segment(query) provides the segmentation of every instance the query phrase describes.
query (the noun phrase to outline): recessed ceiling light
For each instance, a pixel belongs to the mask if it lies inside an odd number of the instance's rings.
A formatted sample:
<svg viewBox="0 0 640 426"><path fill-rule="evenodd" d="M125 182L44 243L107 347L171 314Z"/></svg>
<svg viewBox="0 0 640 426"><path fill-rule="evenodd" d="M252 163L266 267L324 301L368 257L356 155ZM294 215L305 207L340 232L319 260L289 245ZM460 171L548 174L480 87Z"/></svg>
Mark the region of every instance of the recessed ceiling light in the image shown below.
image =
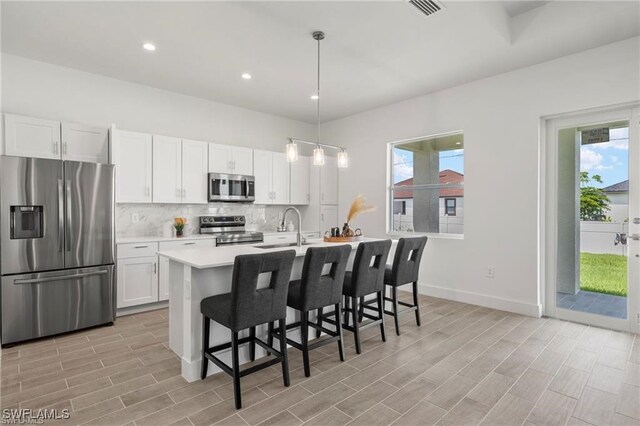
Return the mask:
<svg viewBox="0 0 640 426"><path fill-rule="evenodd" d="M248 73L243 73L242 76L243 79L248 80L252 79L252 75Z"/></svg>
<svg viewBox="0 0 640 426"><path fill-rule="evenodd" d="M145 43L144 42L142 46L145 50L150 51L154 51L156 50L156 46L152 43L148 42Z"/></svg>
<svg viewBox="0 0 640 426"><path fill-rule="evenodd" d="M320 97L316 94L312 95L310 97L311 100L318 100L319 98Z"/></svg>
<svg viewBox="0 0 640 426"><path fill-rule="evenodd" d="M460 145L463 143L459 142L456 142L456 145Z"/></svg>

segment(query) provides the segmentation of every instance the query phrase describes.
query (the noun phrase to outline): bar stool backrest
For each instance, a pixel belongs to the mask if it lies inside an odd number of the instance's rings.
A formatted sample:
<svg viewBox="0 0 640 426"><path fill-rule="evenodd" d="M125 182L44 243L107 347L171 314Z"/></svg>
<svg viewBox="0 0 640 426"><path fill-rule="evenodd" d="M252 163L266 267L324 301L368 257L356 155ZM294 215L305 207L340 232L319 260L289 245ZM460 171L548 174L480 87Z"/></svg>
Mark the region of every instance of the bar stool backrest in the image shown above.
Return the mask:
<svg viewBox="0 0 640 426"><path fill-rule="evenodd" d="M384 287L384 273L387 260L391 245L391 240L383 240L379 241L362 242L358 246L353 265L352 274L352 287L354 292L357 296L370 294L376 292L382 291Z"/></svg>
<svg viewBox="0 0 640 426"><path fill-rule="evenodd" d="M350 253L352 248L348 245L342 245L333 247L316 247L308 248L306 253L301 277L300 288L302 304L302 310L307 311L339 303L341 298L345 272ZM324 275L322 274L326 264L331 264L330 269L328 274Z"/></svg>
<svg viewBox="0 0 640 426"><path fill-rule="evenodd" d="M424 237L400 238L397 245L393 263L390 284L397 286L418 281L418 277L420 265L424 250L428 239L425 235Z"/></svg>
<svg viewBox="0 0 640 426"><path fill-rule="evenodd" d="M240 329L285 318L286 314L286 303L291 272L296 252L292 250L236 256L234 264L231 295L231 310L230 315L232 324ZM271 273L269 287L257 289L259 277L261 273Z"/></svg>

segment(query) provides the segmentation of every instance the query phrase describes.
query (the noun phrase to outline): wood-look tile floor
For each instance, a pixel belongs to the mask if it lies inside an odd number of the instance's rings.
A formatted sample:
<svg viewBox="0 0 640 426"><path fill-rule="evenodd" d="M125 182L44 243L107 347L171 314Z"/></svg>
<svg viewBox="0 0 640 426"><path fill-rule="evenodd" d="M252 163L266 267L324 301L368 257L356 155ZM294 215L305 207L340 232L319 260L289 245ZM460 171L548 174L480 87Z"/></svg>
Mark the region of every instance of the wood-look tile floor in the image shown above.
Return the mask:
<svg viewBox="0 0 640 426"><path fill-rule="evenodd" d="M8 409L56 408L70 410L70 419L44 422L57 424L148 425L172 424L189 425L269 425L342 425L347 424L388 425L482 425L573 425L640 424L640 337L551 319L537 319L421 295L422 327L416 327L413 314L402 316L402 336L395 336L391 317L387 317L387 343L381 342L377 326L363 331L363 354L355 354L352 336L346 332L347 362L339 362L336 344L312 351L312 377L304 378L300 353L290 348L291 387L284 388L278 364L242 379L243 410L234 410L230 377L220 374L189 384L180 375L180 361L168 348L167 309L119 318L114 326L92 329L7 348L1 354L1 406Z"/></svg>

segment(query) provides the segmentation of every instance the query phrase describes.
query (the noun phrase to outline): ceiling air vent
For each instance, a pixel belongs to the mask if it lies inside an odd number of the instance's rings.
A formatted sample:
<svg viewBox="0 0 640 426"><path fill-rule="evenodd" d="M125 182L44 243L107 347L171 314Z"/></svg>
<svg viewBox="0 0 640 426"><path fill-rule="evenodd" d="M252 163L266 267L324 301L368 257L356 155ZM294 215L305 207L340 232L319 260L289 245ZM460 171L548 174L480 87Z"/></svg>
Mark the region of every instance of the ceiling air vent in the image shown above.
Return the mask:
<svg viewBox="0 0 640 426"><path fill-rule="evenodd" d="M423 13L428 16L434 14L438 12L442 9L442 5L440 3L433 0L409 0L408 2L414 6Z"/></svg>

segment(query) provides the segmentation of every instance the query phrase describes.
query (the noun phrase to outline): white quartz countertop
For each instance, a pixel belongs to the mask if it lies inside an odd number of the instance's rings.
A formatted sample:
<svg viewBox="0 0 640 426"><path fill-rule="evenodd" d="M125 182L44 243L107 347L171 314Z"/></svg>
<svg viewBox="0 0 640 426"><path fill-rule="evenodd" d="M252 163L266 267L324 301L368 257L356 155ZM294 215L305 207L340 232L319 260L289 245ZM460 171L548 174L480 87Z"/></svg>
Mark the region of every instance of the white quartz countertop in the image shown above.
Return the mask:
<svg viewBox="0 0 640 426"><path fill-rule="evenodd" d="M208 239L215 239L215 236L209 235L195 234L190 235L186 235L182 237L168 237L152 236L130 237L116 237L116 244L139 243L160 242L193 240Z"/></svg>
<svg viewBox="0 0 640 426"><path fill-rule="evenodd" d="M289 234L289 235L293 234L297 234L297 231L286 231L282 232L269 230L270 231L260 231L265 235L270 235L268 236L274 235L278 235ZM309 233L319 233L319 231L317 230L302 230L301 232L302 234Z"/></svg>
<svg viewBox="0 0 640 426"><path fill-rule="evenodd" d="M273 248L271 249L262 249L257 247L266 244L246 245L241 245L201 249L188 249L159 251L158 255L163 256L172 260L198 269L202 269L233 265L237 255L254 254L287 250L296 250L296 256L304 256L308 247L317 247L341 245L346 243L326 243L319 239L308 240L311 244L299 247L295 246ZM354 249L358 246L359 242L347 243ZM374 241L379 239L365 238L365 241Z"/></svg>

